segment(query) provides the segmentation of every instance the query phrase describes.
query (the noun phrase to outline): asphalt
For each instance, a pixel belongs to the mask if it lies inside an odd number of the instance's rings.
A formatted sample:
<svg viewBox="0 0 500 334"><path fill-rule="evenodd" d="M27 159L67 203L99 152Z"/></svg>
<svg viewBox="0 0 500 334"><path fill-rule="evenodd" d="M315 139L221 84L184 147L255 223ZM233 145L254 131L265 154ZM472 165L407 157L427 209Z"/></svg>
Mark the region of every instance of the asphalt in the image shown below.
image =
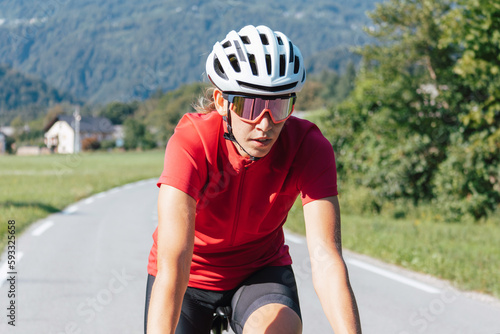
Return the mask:
<svg viewBox="0 0 500 334"><path fill-rule="evenodd" d="M156 202L158 191L153 180L146 180L110 190L83 200L34 224L21 235L16 235L15 256L16 263L12 271L7 265L7 253L3 252L0 263L0 333L59 334L142 333L147 259L152 240L151 236L157 223ZM415 333L458 334L500 334L500 302L492 297L457 290L446 282L389 265L345 250L344 254L349 270L351 282L357 299L364 333L377 333L411 334ZM312 286L310 265L305 238L288 233L287 239L294 262L294 268L299 290L305 333L333 333Z"/></svg>

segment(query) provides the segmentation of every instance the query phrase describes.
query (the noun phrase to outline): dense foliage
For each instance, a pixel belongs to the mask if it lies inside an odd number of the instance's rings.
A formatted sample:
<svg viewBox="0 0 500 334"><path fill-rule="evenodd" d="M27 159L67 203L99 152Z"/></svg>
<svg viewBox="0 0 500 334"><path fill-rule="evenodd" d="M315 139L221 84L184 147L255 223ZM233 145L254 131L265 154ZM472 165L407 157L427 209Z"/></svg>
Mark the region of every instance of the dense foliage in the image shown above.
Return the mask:
<svg viewBox="0 0 500 334"><path fill-rule="evenodd" d="M327 45L334 45L336 36L322 35L323 45L310 37L314 35L296 31L304 15L318 15L318 22L322 22L319 14L305 10L299 15L295 4L285 10L276 1L268 11L277 11L290 19L289 26L277 20L278 29L290 30L293 38L309 37L299 42L312 47L303 49L308 56L310 70L308 80L298 98L296 111L327 110L319 122L324 133L332 142L336 151L342 193L348 209L373 212L392 211L396 218L416 212L417 208L431 208L434 219L449 221L480 220L499 210L500 196L500 57L500 5L486 0L390 0L380 5L369 15L374 24L365 30L376 42L358 48L361 65L358 71L349 52L331 51ZM196 77L180 76L180 69L194 68L192 54L182 64L163 72L147 71L138 85L134 85L130 95L121 102L112 102L97 108L87 107L82 113L105 116L124 127L126 149L146 149L165 145L175 126L184 113L193 111L193 101L204 94L208 84L193 83L165 93L162 88L174 83L200 79L201 66ZM202 18L209 5L201 3L194 7L177 7L177 12L187 17L196 11ZM214 29L219 35L229 27L205 21L205 30ZM17 139L32 140L33 132L20 134ZM46 120L38 119L34 124L38 132ZM19 117L12 122L20 130L24 124ZM243 9L242 4L235 4L231 7L237 14ZM150 0L145 8L156 8L160 13L163 6L154 6ZM169 72L169 78L166 82L156 74ZM185 44L200 46L195 40L187 38ZM335 6L326 6L325 13L336 12ZM108 92L104 80L100 86L99 92ZM224 18L230 14L225 10L219 14ZM83 8L94 2L81 2ZM353 22L354 16L341 22ZM126 74L135 77L133 71ZM178 52L187 46L178 47Z"/></svg>
<svg viewBox="0 0 500 334"><path fill-rule="evenodd" d="M42 80L24 75L6 65L0 65L0 125L8 125L16 116L26 120L30 120L35 118L46 111L48 107L64 101L71 102L77 102L74 98L67 93L63 93L50 86Z"/></svg>
<svg viewBox="0 0 500 334"><path fill-rule="evenodd" d="M17 69L36 75L55 87L88 101L104 103L115 100L125 102L136 99L143 100L159 89L165 91L177 88L184 83L201 81L206 56L215 41L221 39L230 29L238 29L247 24L266 24L277 30L285 32L301 49L307 61L309 72L343 68L353 58L348 46L366 44L367 37L360 28L368 21L364 11L372 9L376 0L356 0L272 1L257 0L252 2L191 0L187 1L159 0L134 1L130 0L90 0L72 1L58 0L42 1L34 0L16 1L0 0L0 59Z"/></svg>
<svg viewBox="0 0 500 334"><path fill-rule="evenodd" d="M378 6L370 15L375 25L369 32L379 43L362 48L363 65L356 82L354 91L344 103L332 109L324 125L340 157L339 166L344 179L348 180L351 191L365 194L366 209L378 211L401 200L410 200L409 204L435 203L446 220L456 221L469 217L477 221L498 209L500 201L500 63L500 4L483 0L466 1L408 0L391 0Z"/></svg>
<svg viewBox="0 0 500 334"><path fill-rule="evenodd" d="M309 76L299 95L295 106L295 110L302 111L311 111L328 108L329 106L343 101L349 94L353 88L354 81L356 76L356 70L353 63L348 63L342 74L340 74L335 71L324 71L319 74Z"/></svg>
<svg viewBox="0 0 500 334"><path fill-rule="evenodd" d="M500 200L500 33L500 3L483 0L473 1L459 1L461 6L453 9L444 20L449 27L442 39L441 45L457 45L461 53L453 68L453 72L458 76L458 80L463 86L462 94L455 97L463 108L459 111L460 131L452 135L447 158L438 172L435 183L439 201L458 215L468 213L477 218L483 217L499 206Z"/></svg>

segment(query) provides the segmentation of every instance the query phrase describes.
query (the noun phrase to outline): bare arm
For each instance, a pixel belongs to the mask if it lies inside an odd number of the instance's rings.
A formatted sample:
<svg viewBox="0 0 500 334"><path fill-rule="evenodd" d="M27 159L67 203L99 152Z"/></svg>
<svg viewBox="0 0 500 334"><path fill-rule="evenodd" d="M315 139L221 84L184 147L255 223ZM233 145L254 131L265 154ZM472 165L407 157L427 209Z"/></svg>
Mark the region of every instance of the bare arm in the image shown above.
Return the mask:
<svg viewBox="0 0 500 334"><path fill-rule="evenodd" d="M157 262L158 272L153 286L148 317L148 334L157 334L174 333L179 319L183 297L188 284L194 241L194 226L196 206L196 202L192 197L173 187L162 185L160 189L158 200L158 245Z"/></svg>
<svg viewBox="0 0 500 334"><path fill-rule="evenodd" d="M358 311L354 295L351 288L346 267L342 255L340 224L340 210L337 196L311 202L304 206L304 213L306 225L307 240L312 266L313 283L322 305L324 311L333 329L336 334L351 333L361 333L361 329Z"/></svg>

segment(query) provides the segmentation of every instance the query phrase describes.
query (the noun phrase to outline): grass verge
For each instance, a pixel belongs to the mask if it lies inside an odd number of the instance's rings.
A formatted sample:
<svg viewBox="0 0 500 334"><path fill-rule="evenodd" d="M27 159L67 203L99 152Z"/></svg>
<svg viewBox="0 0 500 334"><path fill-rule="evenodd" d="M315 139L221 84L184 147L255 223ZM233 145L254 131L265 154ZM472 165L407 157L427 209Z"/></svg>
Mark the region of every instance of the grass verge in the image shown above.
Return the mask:
<svg viewBox="0 0 500 334"><path fill-rule="evenodd" d="M483 224L453 224L428 220L403 218L398 219L376 215L369 217L342 212L342 231L343 247L355 252L371 256L393 264L448 280L460 289L471 290L492 295L500 299L500 254L498 244L500 237L499 225L491 221ZM305 233L301 204L298 200L290 213L286 228L298 233Z"/></svg>
<svg viewBox="0 0 500 334"><path fill-rule="evenodd" d="M345 209L342 214L343 246L353 251L381 259L385 261L451 281L461 288L491 294L500 298L500 279L498 241L500 237L499 225L492 222L481 224L451 224L422 219L396 218L375 215L370 217L350 213ZM81 199L117 186L143 179L160 176L163 164L163 151L150 151L152 152L100 153L73 155L57 155L28 157L0 156L0 247L4 247L8 220L15 219L18 234L31 223L52 213L61 211L69 205ZM302 208L299 199L290 212L286 227L295 232L305 234Z"/></svg>
<svg viewBox="0 0 500 334"><path fill-rule="evenodd" d="M163 150L145 152L109 153L84 153L76 155L18 156L0 156L0 216L1 220L0 229L0 245L2 250L5 245L8 220L16 220L16 233L20 233L31 223L52 213L61 211L69 205L81 199L117 186L148 178L159 177L163 167Z"/></svg>

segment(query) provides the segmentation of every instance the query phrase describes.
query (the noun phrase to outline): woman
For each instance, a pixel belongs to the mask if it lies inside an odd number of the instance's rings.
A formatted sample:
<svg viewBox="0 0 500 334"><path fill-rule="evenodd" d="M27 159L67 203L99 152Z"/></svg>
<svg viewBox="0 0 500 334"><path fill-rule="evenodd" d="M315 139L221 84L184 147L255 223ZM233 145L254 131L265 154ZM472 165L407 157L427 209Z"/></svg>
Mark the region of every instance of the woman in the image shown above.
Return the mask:
<svg viewBox="0 0 500 334"><path fill-rule="evenodd" d="M282 228L291 207L300 193L303 203L308 247L311 257L313 282L329 321L337 334L360 332L359 316L341 252L340 221L334 154L331 145L312 123L291 116L297 93L302 87L306 78L302 56L298 48L283 34L262 26L246 26L238 32L232 30L223 41L216 43L206 62L207 75L214 85L213 100L208 113L188 114L182 118L167 146L163 172L158 183L160 189L158 201L159 221L149 259L146 304L146 333L209 333L216 308L220 306L232 306L231 326L236 333L301 333L302 325L296 285Z"/></svg>

